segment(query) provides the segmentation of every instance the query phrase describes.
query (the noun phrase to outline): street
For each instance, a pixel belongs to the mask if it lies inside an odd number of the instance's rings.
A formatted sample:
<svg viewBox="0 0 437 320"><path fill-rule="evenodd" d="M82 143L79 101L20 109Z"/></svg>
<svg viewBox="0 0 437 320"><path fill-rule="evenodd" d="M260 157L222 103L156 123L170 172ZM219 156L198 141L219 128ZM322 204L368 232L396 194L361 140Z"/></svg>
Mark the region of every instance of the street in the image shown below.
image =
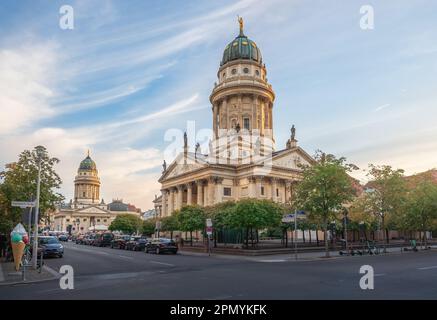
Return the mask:
<svg viewBox="0 0 437 320"><path fill-rule="evenodd" d="M255 257L190 255L185 253L174 255L159 255L115 249L93 247L66 243L64 259L46 259L46 265L57 271L64 265L71 265L74 270L74 290L60 290L59 279L39 283L9 286L0 286L0 299L196 299L224 300L229 299L437 299L437 251L402 253L395 253L387 255L355 257L338 257L330 259L309 259L295 262L291 256L273 256ZM362 276L359 272L361 265L371 265L374 269L374 290L362 290L358 282Z"/></svg>

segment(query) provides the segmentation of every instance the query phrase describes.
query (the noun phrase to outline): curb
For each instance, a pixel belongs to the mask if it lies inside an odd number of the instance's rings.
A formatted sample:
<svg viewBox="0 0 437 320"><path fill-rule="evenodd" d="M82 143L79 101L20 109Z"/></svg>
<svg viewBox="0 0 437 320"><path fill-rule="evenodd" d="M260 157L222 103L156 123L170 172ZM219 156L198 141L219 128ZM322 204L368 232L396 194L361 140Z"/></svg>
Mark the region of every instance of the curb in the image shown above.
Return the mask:
<svg viewBox="0 0 437 320"><path fill-rule="evenodd" d="M47 266L44 265L43 268L53 276L51 277L46 279L42 279L27 281L18 281L10 282L0 283L0 287L2 286L6 286L23 285L39 283L51 281L59 279L61 276L61 274L60 274L51 268Z"/></svg>

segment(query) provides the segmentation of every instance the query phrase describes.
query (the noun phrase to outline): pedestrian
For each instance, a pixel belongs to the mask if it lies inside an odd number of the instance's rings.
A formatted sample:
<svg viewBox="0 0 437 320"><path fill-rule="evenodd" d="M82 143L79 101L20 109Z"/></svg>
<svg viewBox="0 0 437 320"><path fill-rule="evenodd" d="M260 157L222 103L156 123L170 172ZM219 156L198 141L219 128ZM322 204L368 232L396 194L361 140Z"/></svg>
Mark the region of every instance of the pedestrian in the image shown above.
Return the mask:
<svg viewBox="0 0 437 320"><path fill-rule="evenodd" d="M6 256L7 240L7 236L2 233L0 233L0 257L4 257Z"/></svg>

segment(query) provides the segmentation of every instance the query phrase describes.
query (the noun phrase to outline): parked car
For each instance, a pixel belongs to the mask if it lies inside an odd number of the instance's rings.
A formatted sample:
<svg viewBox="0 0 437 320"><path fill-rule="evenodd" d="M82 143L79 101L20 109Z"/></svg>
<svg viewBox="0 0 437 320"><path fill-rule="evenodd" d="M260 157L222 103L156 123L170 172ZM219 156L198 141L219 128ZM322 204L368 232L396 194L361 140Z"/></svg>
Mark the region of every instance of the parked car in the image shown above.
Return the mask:
<svg viewBox="0 0 437 320"><path fill-rule="evenodd" d="M66 234L62 234L58 236L58 240L61 241L67 242L69 240L69 236Z"/></svg>
<svg viewBox="0 0 437 320"><path fill-rule="evenodd" d="M178 247L175 241L165 238L157 238L159 239L154 239L146 245L145 250L146 253L153 252L157 254L168 252L170 252L176 254L178 250Z"/></svg>
<svg viewBox="0 0 437 320"><path fill-rule="evenodd" d="M106 233L98 234L96 237L93 242L94 247L95 246L102 247L110 246L114 237L114 235L113 234L109 232L104 232Z"/></svg>
<svg viewBox="0 0 437 320"><path fill-rule="evenodd" d="M129 250L138 251L144 251L147 243L148 242L147 239L139 236L135 236L137 237L131 237L131 238L127 243L126 241L125 249Z"/></svg>
<svg viewBox="0 0 437 320"><path fill-rule="evenodd" d="M44 257L57 257L62 258L64 253L64 248L63 246L55 236L41 236L39 237L38 238L38 249L42 247Z"/></svg>
<svg viewBox="0 0 437 320"><path fill-rule="evenodd" d="M93 244L95 240L97 235L95 234L91 234L87 236L86 236L83 241L83 244L88 245L93 245Z"/></svg>
<svg viewBox="0 0 437 320"><path fill-rule="evenodd" d="M84 236L85 235L77 235L75 239L75 243L78 244L83 244Z"/></svg>
<svg viewBox="0 0 437 320"><path fill-rule="evenodd" d="M126 245L127 242L130 241L131 237L130 235L123 235L125 236L121 236L114 238L111 242L111 248L124 249L125 249Z"/></svg>

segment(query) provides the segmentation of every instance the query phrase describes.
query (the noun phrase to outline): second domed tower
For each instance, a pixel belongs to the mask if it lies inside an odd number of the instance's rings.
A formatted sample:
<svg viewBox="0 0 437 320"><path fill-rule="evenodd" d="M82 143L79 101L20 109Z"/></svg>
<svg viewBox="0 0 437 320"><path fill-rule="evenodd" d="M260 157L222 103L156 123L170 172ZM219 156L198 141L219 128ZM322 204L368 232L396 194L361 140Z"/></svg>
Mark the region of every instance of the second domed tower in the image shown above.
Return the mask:
<svg viewBox="0 0 437 320"><path fill-rule="evenodd" d="M274 148L273 123L272 113L275 95L271 86L267 81L267 71L262 59L261 52L257 45L244 34L242 18L239 18L240 31L238 36L225 47L222 60L217 74L218 80L210 96L210 101L212 105L214 138L219 139L233 131L255 135L270 141L267 145L261 142L264 153L272 152ZM245 147L253 148L254 142ZM238 153L245 153L244 146ZM240 154L239 158L245 156Z"/></svg>
<svg viewBox="0 0 437 320"><path fill-rule="evenodd" d="M100 191L100 180L98 176L98 171L95 162L90 158L89 151L87 156L80 164L78 171L74 181L75 187L74 194L74 198L76 203L88 203L92 204L95 203L99 203Z"/></svg>

